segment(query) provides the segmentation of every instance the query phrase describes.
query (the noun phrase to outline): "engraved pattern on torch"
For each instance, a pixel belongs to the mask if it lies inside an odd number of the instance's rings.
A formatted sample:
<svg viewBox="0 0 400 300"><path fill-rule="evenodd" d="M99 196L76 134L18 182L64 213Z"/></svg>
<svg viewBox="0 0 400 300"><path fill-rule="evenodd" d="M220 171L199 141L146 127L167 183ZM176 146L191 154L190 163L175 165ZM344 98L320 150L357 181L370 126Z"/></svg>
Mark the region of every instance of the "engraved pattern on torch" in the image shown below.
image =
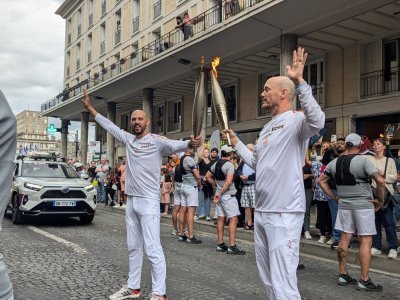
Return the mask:
<svg viewBox="0 0 400 300"><path fill-rule="evenodd" d="M213 104L220 127L224 130L229 128L228 119L227 107L225 98L217 79L217 74L216 67L219 63L219 58L217 57L212 63L213 68L212 73L211 79L212 95L212 100ZM231 145L230 137L227 134L227 139L228 145Z"/></svg>
<svg viewBox="0 0 400 300"><path fill-rule="evenodd" d="M198 85L196 91L193 105L192 118L192 125L193 135L196 137L200 135L202 129L203 121L203 117L206 105L207 97L207 89L205 79L205 74L203 70L201 70L200 73Z"/></svg>

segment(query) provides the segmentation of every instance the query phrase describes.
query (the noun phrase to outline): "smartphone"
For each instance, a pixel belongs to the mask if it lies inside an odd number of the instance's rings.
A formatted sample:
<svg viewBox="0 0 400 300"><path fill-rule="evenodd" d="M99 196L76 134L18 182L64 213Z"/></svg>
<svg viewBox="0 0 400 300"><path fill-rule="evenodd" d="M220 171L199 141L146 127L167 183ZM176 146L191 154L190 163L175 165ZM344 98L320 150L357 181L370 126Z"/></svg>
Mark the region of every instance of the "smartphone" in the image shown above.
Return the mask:
<svg viewBox="0 0 400 300"><path fill-rule="evenodd" d="M337 141L337 135L331 135L331 143L336 143Z"/></svg>

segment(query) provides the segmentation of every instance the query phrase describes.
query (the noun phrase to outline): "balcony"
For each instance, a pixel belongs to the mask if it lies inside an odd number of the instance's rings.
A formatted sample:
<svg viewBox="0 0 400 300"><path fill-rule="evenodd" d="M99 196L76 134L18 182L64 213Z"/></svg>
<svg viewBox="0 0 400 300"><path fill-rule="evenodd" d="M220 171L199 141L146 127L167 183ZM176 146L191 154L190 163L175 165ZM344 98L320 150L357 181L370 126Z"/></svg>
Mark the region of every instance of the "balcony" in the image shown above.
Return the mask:
<svg viewBox="0 0 400 300"><path fill-rule="evenodd" d="M100 55L104 54L105 52L105 41L102 41L100 44Z"/></svg>
<svg viewBox="0 0 400 300"><path fill-rule="evenodd" d="M88 17L88 25L90 28L93 24L93 13L90 13Z"/></svg>
<svg viewBox="0 0 400 300"><path fill-rule="evenodd" d="M81 24L78 24L77 29L77 33L79 37L81 34Z"/></svg>
<svg viewBox="0 0 400 300"><path fill-rule="evenodd" d="M132 22L132 33L134 33L138 31L139 31L139 16L135 18L134 18Z"/></svg>
<svg viewBox="0 0 400 300"><path fill-rule="evenodd" d="M115 45L116 45L120 44L121 40L121 31L119 28L117 31L116 29L115 36Z"/></svg>
<svg viewBox="0 0 400 300"><path fill-rule="evenodd" d="M90 63L92 62L92 52L90 49L87 54L87 62Z"/></svg>
<svg viewBox="0 0 400 300"><path fill-rule="evenodd" d="M80 70L80 59L77 59L76 64L76 69L77 71Z"/></svg>
<svg viewBox="0 0 400 300"><path fill-rule="evenodd" d="M400 91L400 87L399 68L396 68L379 70L377 71L361 74L360 83L360 95L361 99L376 96L386 95L392 93Z"/></svg>
<svg viewBox="0 0 400 300"><path fill-rule="evenodd" d="M106 14L106 0L103 0L101 3L101 14L102 16Z"/></svg>
<svg viewBox="0 0 400 300"><path fill-rule="evenodd" d="M71 43L71 33L68 33L67 40L67 45L69 46Z"/></svg>
<svg viewBox="0 0 400 300"><path fill-rule="evenodd" d="M156 2L153 7L154 16L153 18L155 19L161 16L161 0L157 2Z"/></svg>

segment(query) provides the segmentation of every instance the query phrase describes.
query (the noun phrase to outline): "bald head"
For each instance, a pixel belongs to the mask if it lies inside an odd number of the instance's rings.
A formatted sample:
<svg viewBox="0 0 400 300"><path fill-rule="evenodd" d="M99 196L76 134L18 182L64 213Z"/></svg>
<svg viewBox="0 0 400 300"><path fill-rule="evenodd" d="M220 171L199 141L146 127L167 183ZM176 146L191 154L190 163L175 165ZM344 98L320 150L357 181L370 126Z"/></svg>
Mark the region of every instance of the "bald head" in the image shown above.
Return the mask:
<svg viewBox="0 0 400 300"><path fill-rule="evenodd" d="M288 94L288 99L292 102L295 96L295 86L292 80L285 76L277 76L269 79L270 80L281 90L287 90Z"/></svg>
<svg viewBox="0 0 400 300"><path fill-rule="evenodd" d="M145 135L149 133L147 128L150 124L150 120L147 118L146 113L142 110L134 110L136 111L132 112L131 119L131 124L133 132L133 134L140 138Z"/></svg>

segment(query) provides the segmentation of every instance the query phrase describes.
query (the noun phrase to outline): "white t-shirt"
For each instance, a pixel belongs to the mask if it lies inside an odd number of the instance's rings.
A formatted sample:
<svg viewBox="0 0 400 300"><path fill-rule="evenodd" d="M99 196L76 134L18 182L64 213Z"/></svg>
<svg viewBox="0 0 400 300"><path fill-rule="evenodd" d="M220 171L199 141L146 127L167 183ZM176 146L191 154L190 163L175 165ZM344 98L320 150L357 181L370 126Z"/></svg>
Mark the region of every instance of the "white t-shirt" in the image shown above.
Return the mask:
<svg viewBox="0 0 400 300"><path fill-rule="evenodd" d="M137 197L143 197L159 201L160 197L160 170L163 156L170 155L179 151L184 151L187 149L188 141L178 141L170 140L162 136L153 134L149 134L139 139L134 135L127 132L119 128L104 116L97 114L95 120L112 135L126 146L126 179L125 194Z"/></svg>
<svg viewBox="0 0 400 300"><path fill-rule="evenodd" d="M305 193L304 189L302 167L304 162L308 139L317 133L320 129L324 127L325 119L325 115L316 101L313 97L311 87L306 84L302 84L296 90L304 112L298 112L290 111L274 116L270 122L265 125L260 134L258 142L255 147L254 152L252 152L240 141L235 148L239 154L250 167L256 170L256 181L255 185L256 191L256 210L266 212L305 212Z"/></svg>

